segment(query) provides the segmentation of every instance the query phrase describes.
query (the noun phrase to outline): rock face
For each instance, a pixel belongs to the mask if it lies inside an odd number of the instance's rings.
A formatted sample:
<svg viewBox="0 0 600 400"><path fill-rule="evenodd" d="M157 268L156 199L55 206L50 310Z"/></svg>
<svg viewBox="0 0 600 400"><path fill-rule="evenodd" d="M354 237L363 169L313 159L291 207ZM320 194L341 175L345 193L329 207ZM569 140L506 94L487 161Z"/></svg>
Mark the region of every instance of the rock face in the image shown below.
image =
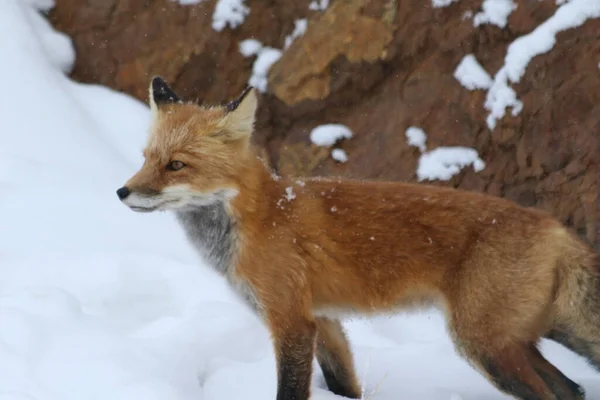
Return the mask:
<svg viewBox="0 0 600 400"><path fill-rule="evenodd" d="M600 240L600 18L590 19L577 27L559 32L553 49L532 59L519 83L511 84L524 107L517 116L508 111L492 130L486 123L486 90L467 90L453 75L464 56L472 53L492 78L503 65L509 44L553 16L557 9L554 1L518 0L504 28L490 23L474 26L473 18L482 8L482 0L457 0L446 7L434 8L430 0L332 0L326 10L314 10L309 1L246 1L249 12L242 24L217 31L211 27L215 0L184 6L172 0L59 0L50 17L57 28L73 37L78 56L73 75L76 80L103 84L129 93L144 101L150 76L161 74L184 96L208 103L222 103L242 91L251 76L255 56L245 57L238 48L241 40L252 38L276 49L283 49L287 35L291 35L297 19L308 19L306 34L295 39L269 71L267 91L261 94L255 141L265 149L265 156L278 173L297 175L332 175L360 178L414 181L421 151L408 145L405 131L409 126L421 127L427 134L427 150L442 146L464 146L476 149L486 165L480 173L468 166L448 181L431 182L494 194L549 211L598 246ZM349 127L355 135L337 146L347 153L349 162L339 163L331 158L331 149L313 146L308 138L312 128L325 123L340 123Z"/></svg>

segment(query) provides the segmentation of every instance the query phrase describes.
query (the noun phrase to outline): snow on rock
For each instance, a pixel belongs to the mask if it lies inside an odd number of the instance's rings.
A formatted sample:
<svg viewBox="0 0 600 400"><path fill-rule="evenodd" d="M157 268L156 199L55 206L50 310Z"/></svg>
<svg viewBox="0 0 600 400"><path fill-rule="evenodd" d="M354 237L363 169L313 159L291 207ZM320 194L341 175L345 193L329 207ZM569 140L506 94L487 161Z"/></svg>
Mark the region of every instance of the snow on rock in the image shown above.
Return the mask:
<svg viewBox="0 0 600 400"><path fill-rule="evenodd" d="M278 49L270 47L261 47L258 51L256 60L254 62L251 76L249 79L249 84L261 92L266 92L268 85L268 73L272 65L280 59L283 53Z"/></svg>
<svg viewBox="0 0 600 400"><path fill-rule="evenodd" d="M282 50L267 46L263 46L261 42L255 39L246 39L239 43L239 48L240 52L244 57L257 56L254 62L251 76L248 81L249 85L254 87L261 92L266 92L268 87L268 73L273 64L277 62L283 54ZM295 27L293 32L285 38L284 51L288 48L295 39L301 36L305 33L307 26L307 19L300 19L295 21Z"/></svg>
<svg viewBox="0 0 600 400"><path fill-rule="evenodd" d="M326 10L329 5L329 0L313 0L309 5L309 9L311 10L320 11Z"/></svg>
<svg viewBox="0 0 600 400"><path fill-rule="evenodd" d="M228 24L231 29L235 29L244 22L250 11L248 7L244 5L245 0L217 0L212 17L212 26L215 31L222 31ZM207 0L169 0L177 2L181 5L186 6L196 5L204 2Z"/></svg>
<svg viewBox="0 0 600 400"><path fill-rule="evenodd" d="M408 144L417 148L422 152L418 162L417 173L417 177L419 181L426 180L448 180L454 175L460 172L461 169L469 165L473 165L474 170L478 172L484 169L485 163L480 159L476 150L470 148L458 146L456 147L439 147L430 151L426 151L427 134L420 128L412 126L405 131Z"/></svg>
<svg viewBox="0 0 600 400"><path fill-rule="evenodd" d="M487 124L490 129L494 129L497 121L504 116L507 108L512 107L512 115L518 115L522 109L523 105L517 98L515 91L509 86L509 82L518 83L523 75L529 62L536 56L550 51L555 44L557 33L564 30L581 26L587 19L600 17L600 0L571 0L558 8L554 15L540 25L530 33L522 36L513 41L510 45L504 60L504 64L496 74L487 95L484 106L490 112L487 118Z"/></svg>
<svg viewBox="0 0 600 400"><path fill-rule="evenodd" d="M331 153L332 158L337 161L341 163L344 163L348 161L348 158L346 152L342 149L333 149Z"/></svg>
<svg viewBox="0 0 600 400"><path fill-rule="evenodd" d="M175 1L182 5L186 6L199 4L205 1L206 0L172 0L170 1Z"/></svg>
<svg viewBox="0 0 600 400"><path fill-rule="evenodd" d="M463 14L461 18L463 20L465 20L473 18L473 12L470 10L466 10Z"/></svg>
<svg viewBox="0 0 600 400"><path fill-rule="evenodd" d="M432 0L432 6L436 8L446 7L453 3L459 1L457 0Z"/></svg>
<svg viewBox="0 0 600 400"><path fill-rule="evenodd" d="M296 196L294 192L293 191L293 187L288 187L284 190L286 190L286 195L285 197L287 201L290 201L296 198Z"/></svg>
<svg viewBox="0 0 600 400"><path fill-rule="evenodd" d="M426 144L427 136L422 129L417 127L411 126L405 132L407 139L408 145L416 147L423 153L426 149Z"/></svg>
<svg viewBox="0 0 600 400"><path fill-rule="evenodd" d="M488 126L491 130L495 129L496 121L502 118L505 114L507 108L511 107L513 116L519 115L523 107L523 103L518 99L515 91L508 84L507 67L502 67L496 74L493 82L488 91L484 105L485 108L490 112L486 120Z"/></svg>
<svg viewBox="0 0 600 400"><path fill-rule="evenodd" d="M284 49L288 49L289 47L295 39L301 36L306 32L307 24L308 23L307 19L299 19L294 22L294 28L293 32L289 35L286 36L284 45Z"/></svg>
<svg viewBox="0 0 600 400"><path fill-rule="evenodd" d="M213 29L217 31L221 31L228 25L233 29L234 29L243 23L250 10L244 3L245 0L218 0L216 4L212 19L213 20L212 25Z"/></svg>
<svg viewBox="0 0 600 400"><path fill-rule="evenodd" d="M488 89L492 84L492 78L479 63L473 54L467 54L461 61L455 70L454 76L461 84L463 86L469 90L484 89Z"/></svg>
<svg viewBox="0 0 600 400"><path fill-rule="evenodd" d="M255 39L246 39L239 43L239 49L241 54L246 57L257 56L254 62L251 76L248 81L249 85L254 87L261 92L266 92L268 87L268 73L271 67L282 57L283 53L293 42L297 38L303 35L306 31L308 22L307 19L297 19L295 23L293 32L285 37L284 48L281 50L273 47L263 46L261 42Z"/></svg>
<svg viewBox="0 0 600 400"><path fill-rule="evenodd" d="M258 54L262 48L262 43L255 39L246 39L239 43L239 49L241 54L245 57L249 57Z"/></svg>
<svg viewBox="0 0 600 400"><path fill-rule="evenodd" d="M419 160L417 171L417 177L419 181L428 180L448 180L453 176L459 173L461 169L471 165L477 173L485 168L485 164L478 155L477 151L470 148L457 146L455 147L439 147L430 151L422 153Z"/></svg>
<svg viewBox="0 0 600 400"><path fill-rule="evenodd" d="M329 147L335 144L338 140L345 139L350 139L352 136L352 132L349 128L344 125L340 124L324 124L313 129L310 134L310 139L312 143L318 146Z"/></svg>
<svg viewBox="0 0 600 400"><path fill-rule="evenodd" d="M517 4L512 0L484 0L482 7L482 11L476 14L473 19L473 23L476 27L482 24L487 23L493 24L503 28L506 26L510 14L517 8Z"/></svg>

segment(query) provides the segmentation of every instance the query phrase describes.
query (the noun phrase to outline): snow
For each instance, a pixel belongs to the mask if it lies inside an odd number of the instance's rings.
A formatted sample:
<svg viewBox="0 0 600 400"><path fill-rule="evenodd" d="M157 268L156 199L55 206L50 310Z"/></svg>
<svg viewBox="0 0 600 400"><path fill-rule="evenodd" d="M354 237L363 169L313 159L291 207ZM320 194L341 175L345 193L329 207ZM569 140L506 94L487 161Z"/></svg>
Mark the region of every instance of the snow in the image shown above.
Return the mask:
<svg viewBox="0 0 600 400"><path fill-rule="evenodd" d="M243 4L245 0L218 0L216 4L212 19L213 19L212 24L213 29L217 31L222 31L228 24L232 30L234 29L243 23L251 10Z"/></svg>
<svg viewBox="0 0 600 400"><path fill-rule="evenodd" d="M240 42L239 47L240 53L245 57L249 57L258 54L262 48L262 43L255 39L247 39Z"/></svg>
<svg viewBox="0 0 600 400"><path fill-rule="evenodd" d="M492 78L479 63L473 54L467 54L461 61L455 70L454 76L461 84L463 86L469 90L484 89L488 89L492 84Z"/></svg>
<svg viewBox="0 0 600 400"><path fill-rule="evenodd" d="M251 77L249 79L249 84L261 92L266 92L268 85L268 73L272 65L280 59L282 55L282 51L278 49L270 47L261 47L258 51L258 55L253 65Z"/></svg>
<svg viewBox="0 0 600 400"><path fill-rule="evenodd" d="M346 153L343 149L333 149L331 153L332 158L337 161L341 163L344 163L348 161L348 157Z"/></svg>
<svg viewBox="0 0 600 400"><path fill-rule="evenodd" d="M485 168L485 164L475 149L458 146L453 147L439 147L435 149L421 154L418 165L417 172L417 177L419 181L428 180L448 180L453 176L459 173L462 168L472 165L475 172L479 172Z"/></svg>
<svg viewBox="0 0 600 400"><path fill-rule="evenodd" d="M411 126L405 132L408 144L418 148L421 152L416 173L419 181L428 180L448 180L466 166L472 165L475 171L479 172L485 168L485 163L479 156L475 149L460 146L448 147L439 147L430 151L426 151L427 134L420 127Z"/></svg>
<svg viewBox="0 0 600 400"><path fill-rule="evenodd" d="M279 49L267 46L263 46L261 42L255 39L246 39L239 43L239 48L240 52L244 57L257 56L254 62L251 75L248 82L249 85L254 87L261 92L266 92L268 87L268 75L270 68L283 56L283 51L287 50L294 40L303 35L306 31L308 22L307 19L299 19L295 21L294 28L291 34L286 36L283 49Z"/></svg>
<svg viewBox="0 0 600 400"><path fill-rule="evenodd" d="M289 47L295 39L303 35L306 31L308 22L307 19L299 19L294 22L294 28L293 32L289 35L286 36L284 45L284 49L288 49Z"/></svg>
<svg viewBox="0 0 600 400"><path fill-rule="evenodd" d="M295 27L292 33L285 38L284 49L282 50L267 46L263 46L261 42L255 39L245 39L239 43L239 51L244 57L257 56L254 62L251 75L248 82L249 85L254 87L261 92L266 92L268 87L268 75L270 68L283 56L283 51L287 49L295 39L301 36L305 33L307 26L307 19L300 19L295 21Z"/></svg>
<svg viewBox="0 0 600 400"><path fill-rule="evenodd" d="M309 5L309 9L312 10L319 11L323 11L327 9L329 5L329 0L313 0Z"/></svg>
<svg viewBox="0 0 600 400"><path fill-rule="evenodd" d="M482 24L488 23L496 25L501 28L505 27L507 23L509 15L518 7L512 0L484 0L482 7L482 11L476 14L473 19L473 23L476 27Z"/></svg>
<svg viewBox="0 0 600 400"><path fill-rule="evenodd" d="M446 7L453 3L459 1L457 0L432 0L432 3L433 7L437 8Z"/></svg>
<svg viewBox="0 0 600 400"><path fill-rule="evenodd" d="M192 5L196 5L201 3L205 1L206 0L170 0L172 1L176 1L180 4L186 6Z"/></svg>
<svg viewBox="0 0 600 400"><path fill-rule="evenodd" d="M53 31L32 8L47 9L49 1L4 0L0 2L0 25L12 34L0 36L2 88L9 96L0 97L0 114L3 120L0 151L0 300L0 400L192 400L275 399L276 389L275 357L267 329L231 291L226 282L198 258L171 214L136 214L119 202L114 191L140 167L149 117L149 107L128 96L101 86L74 83L64 74L76 56L63 35ZM457 355L449 339L440 312L430 311L346 321L356 365L366 397L373 393L371 400L410 399L431 400L454 399L508 400ZM557 345L543 341L541 350L571 378L585 384L590 398L600 395L599 375L580 358ZM340 399L326 390L321 370L315 367L312 400Z"/></svg>
<svg viewBox="0 0 600 400"><path fill-rule="evenodd" d="M54 0L22 0L37 10L45 13L49 11L53 8L55 4ZM42 31L38 31L38 33L48 33L43 31ZM59 32L54 32L57 33Z"/></svg>
<svg viewBox="0 0 600 400"><path fill-rule="evenodd" d="M513 41L508 48L503 65L496 74L487 95L484 106L489 112L487 119L487 125L492 130L496 127L496 122L505 115L507 108L512 108L512 115L517 116L522 109L523 103L518 99L514 90L509 86L509 82L518 83L524 74L528 64L536 56L550 51L555 44L557 32L580 26L588 19L600 17L600 0L572 0L565 3L558 8L554 15L534 29L531 33L522 36Z"/></svg>
<svg viewBox="0 0 600 400"><path fill-rule="evenodd" d="M244 5L245 0L217 0L212 17L212 28L216 31L222 31L228 24L231 29L235 29L243 23L250 12L250 9ZM187 6L196 5L202 3L207 0L170 0L178 2L180 5Z"/></svg>
<svg viewBox="0 0 600 400"><path fill-rule="evenodd" d="M273 64L274 64L280 59L283 54L281 50L267 46L263 46L261 42L255 39L246 39L239 43L239 51L243 56L248 57L256 55L257 56L253 64L252 72L248 82L249 85L254 87L261 92L266 92L268 87L268 73Z"/></svg>
<svg viewBox="0 0 600 400"><path fill-rule="evenodd" d="M293 191L293 187L287 187L286 190L286 195L285 197L288 202L296 198L296 196L294 192Z"/></svg>
<svg viewBox="0 0 600 400"><path fill-rule="evenodd" d="M325 124L317 127L312 130L310 134L310 139L313 144L324 147L329 147L333 145L338 141L342 139L350 139L352 136L352 131L346 126L342 124Z"/></svg>
<svg viewBox="0 0 600 400"><path fill-rule="evenodd" d="M427 137L425 133L422 129L417 127L411 126L405 132L407 139L408 145L416 147L423 153L426 149L426 143Z"/></svg>

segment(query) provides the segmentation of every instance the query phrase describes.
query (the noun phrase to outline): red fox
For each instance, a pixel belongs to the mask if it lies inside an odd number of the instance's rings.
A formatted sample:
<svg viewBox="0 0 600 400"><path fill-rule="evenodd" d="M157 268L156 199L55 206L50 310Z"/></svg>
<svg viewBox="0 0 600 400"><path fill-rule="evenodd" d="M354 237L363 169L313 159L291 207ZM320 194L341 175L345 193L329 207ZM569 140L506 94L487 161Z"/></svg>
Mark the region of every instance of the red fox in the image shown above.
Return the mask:
<svg viewBox="0 0 600 400"><path fill-rule="evenodd" d="M305 400L309 398L313 356L317 358L329 390L339 395L356 399L362 395L348 341L339 319L347 315L371 315L433 305L443 312L458 353L503 393L523 400L584 400L584 390L545 359L536 346L542 337L554 340L589 360L592 365L600 369L600 259L594 250L546 213L493 196L424 184L315 178L309 179L286 178L272 174L251 143L258 97L252 87L226 105L209 107L183 101L160 76L151 80L149 101L152 121L141 169L116 192L122 202L136 212L173 211L193 245L269 327L277 360L277 400Z"/></svg>

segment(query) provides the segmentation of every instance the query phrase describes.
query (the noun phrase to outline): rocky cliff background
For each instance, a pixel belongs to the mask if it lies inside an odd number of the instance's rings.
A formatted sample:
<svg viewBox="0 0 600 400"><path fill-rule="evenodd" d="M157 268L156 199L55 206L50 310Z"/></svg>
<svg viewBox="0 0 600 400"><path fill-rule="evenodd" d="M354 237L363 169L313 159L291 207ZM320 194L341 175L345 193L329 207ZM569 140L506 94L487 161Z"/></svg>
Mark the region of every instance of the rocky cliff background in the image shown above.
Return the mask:
<svg viewBox="0 0 600 400"><path fill-rule="evenodd" d="M266 87L261 93L255 140L274 169L280 174L344 176L358 178L416 181L420 150L407 142L406 129L417 126L427 133L427 151L442 146L463 146L475 149L486 166L481 172L467 166L448 180L434 180L429 183L485 192L549 211L600 248L600 18L591 18L578 26L558 32L552 49L531 59L518 83L510 84L524 108L515 115L509 110L492 127L486 122L490 113L485 106L490 87L467 89L454 75L465 55L473 55L493 80L502 67L510 44L535 30L557 13L559 0L514 0L515 8L502 20L474 23L486 6L482 0L257 0L236 1L239 6L228 24L217 19L217 1L129 0L58 0L49 17L54 26L72 37L78 58L72 76L78 81L103 84L146 101L148 81L153 74L165 77L181 95L208 103L222 103L239 94L252 78ZM331 149L313 145L309 137L312 128L329 123L345 124L354 134L336 145L347 153L348 162L338 162L331 157ZM265 77L256 76L262 64L275 60ZM256 53L259 41L266 54Z"/></svg>

